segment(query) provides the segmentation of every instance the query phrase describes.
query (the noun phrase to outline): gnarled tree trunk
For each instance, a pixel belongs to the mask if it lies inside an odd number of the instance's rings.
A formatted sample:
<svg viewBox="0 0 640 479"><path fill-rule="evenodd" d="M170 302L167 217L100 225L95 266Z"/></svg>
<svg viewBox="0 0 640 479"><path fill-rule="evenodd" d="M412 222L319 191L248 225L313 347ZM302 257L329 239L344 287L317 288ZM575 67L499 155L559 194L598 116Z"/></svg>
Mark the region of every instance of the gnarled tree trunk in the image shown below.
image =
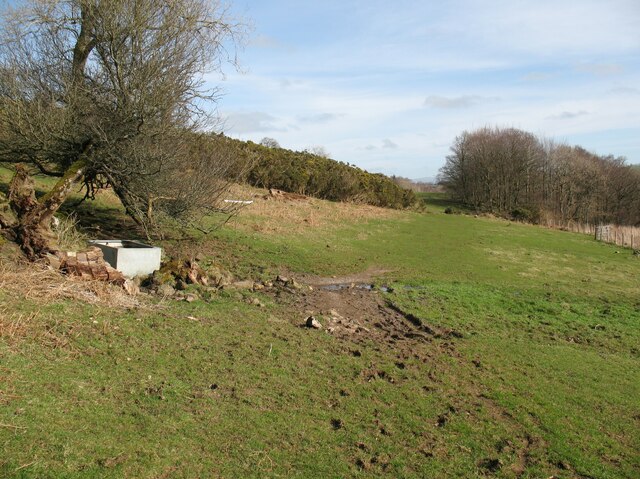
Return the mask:
<svg viewBox="0 0 640 479"><path fill-rule="evenodd" d="M40 199L36 199L34 183L26 168L22 165L17 165L16 173L9 186L9 205L16 218L16 222L11 226L17 242L23 251L31 261L50 253L55 255L58 251L55 236L50 228L53 216L70 194L74 185L83 177L86 165L84 160L79 160L68 169L65 174L47 194Z"/></svg>

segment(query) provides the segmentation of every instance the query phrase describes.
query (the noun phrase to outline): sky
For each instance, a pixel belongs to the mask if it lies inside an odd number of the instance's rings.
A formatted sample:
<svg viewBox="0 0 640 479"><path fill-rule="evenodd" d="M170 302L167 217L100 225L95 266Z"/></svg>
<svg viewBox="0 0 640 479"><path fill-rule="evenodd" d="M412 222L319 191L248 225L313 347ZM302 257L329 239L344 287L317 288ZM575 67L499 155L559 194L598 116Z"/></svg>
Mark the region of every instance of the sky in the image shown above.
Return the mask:
<svg viewBox="0 0 640 479"><path fill-rule="evenodd" d="M240 70L227 68L223 82L215 75L207 80L222 87L223 95L218 106L224 132L230 136L259 142L264 137L274 138L283 147L298 150L322 146L333 158L371 171L417 179L436 176L456 135L485 126L514 127L571 144L578 144L600 155L626 156L630 163L640 163L640 0L508 0L397 1L365 0L236 0L231 4L232 14L253 24L244 49L239 51Z"/></svg>

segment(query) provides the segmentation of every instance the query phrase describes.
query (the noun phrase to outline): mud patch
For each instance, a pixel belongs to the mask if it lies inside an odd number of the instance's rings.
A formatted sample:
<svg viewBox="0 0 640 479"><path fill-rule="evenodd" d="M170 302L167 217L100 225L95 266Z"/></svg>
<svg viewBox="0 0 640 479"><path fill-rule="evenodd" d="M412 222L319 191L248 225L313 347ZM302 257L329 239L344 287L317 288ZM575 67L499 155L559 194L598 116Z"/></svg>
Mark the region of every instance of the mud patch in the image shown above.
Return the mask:
<svg viewBox="0 0 640 479"><path fill-rule="evenodd" d="M283 288L274 297L279 304L285 304L301 314L293 321L301 321L311 316L319 321L322 330L342 340L360 344L373 344L377 347L387 346L398 350L398 370L406 366L404 359L410 358L425 360L424 348L414 348L417 343L429 343L435 339L443 339L462 338L460 333L431 326L424 320L404 311L392 302L386 294L389 288L376 286L375 278L390 271L372 268L362 273L341 277L301 277L297 280L301 283L300 289ZM356 356L361 352L353 353L354 348L350 346L349 353Z"/></svg>
<svg viewBox="0 0 640 479"><path fill-rule="evenodd" d="M394 272L392 270L374 267L371 267L366 270L361 272L343 276L333 276L329 277L325 276L314 276L310 275L300 277L300 280L306 284L316 287L320 287L333 285L370 284L374 283L375 279L380 278L389 273Z"/></svg>
<svg viewBox="0 0 640 479"><path fill-rule="evenodd" d="M394 290L388 286L384 285L378 287L374 284L370 283L339 283L335 284L322 285L318 288L328 291L342 291L351 289L355 289L367 291L371 291L378 290L384 293L391 292Z"/></svg>
<svg viewBox="0 0 640 479"><path fill-rule="evenodd" d="M381 344L395 345L399 342L411 340L415 341L428 342L439 333L435 329L406 317L396 308L390 307L388 301L376 290L351 288L347 289L315 289L302 295L296 295L293 299L295 307L302 311L314 313L328 333L338 338L359 343L372 341Z"/></svg>

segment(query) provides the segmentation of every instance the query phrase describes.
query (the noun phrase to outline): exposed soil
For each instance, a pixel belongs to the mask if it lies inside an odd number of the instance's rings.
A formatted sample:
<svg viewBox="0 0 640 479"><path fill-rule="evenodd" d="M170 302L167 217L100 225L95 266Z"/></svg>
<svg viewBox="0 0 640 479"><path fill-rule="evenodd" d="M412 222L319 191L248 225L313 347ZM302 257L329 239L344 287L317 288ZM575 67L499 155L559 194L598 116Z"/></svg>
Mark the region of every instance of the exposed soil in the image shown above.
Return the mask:
<svg viewBox="0 0 640 479"><path fill-rule="evenodd" d="M302 285L300 289L282 288L275 293L276 300L281 304L285 304L300 314L294 320L303 328L309 316L313 316L321 325L323 330L339 339L352 344L373 344L378 348L385 346L395 349L400 361L397 365L399 369L403 368L402 358L413 358L425 360L436 350L446 349L449 353L453 353L453 344L450 339L462 336L454 331L439 329L404 311L393 303L385 293L388 288L374 286L373 279L390 271L382 269L372 268L364 272L342 277L299 277L298 280ZM436 348L419 348L418 344L431 343L435 338L439 340Z"/></svg>
<svg viewBox="0 0 640 479"><path fill-rule="evenodd" d="M375 279L393 271L391 270L374 267L372 267L364 271L347 276L335 277L311 276L301 277L300 280L306 284L316 288L333 285L372 284Z"/></svg>

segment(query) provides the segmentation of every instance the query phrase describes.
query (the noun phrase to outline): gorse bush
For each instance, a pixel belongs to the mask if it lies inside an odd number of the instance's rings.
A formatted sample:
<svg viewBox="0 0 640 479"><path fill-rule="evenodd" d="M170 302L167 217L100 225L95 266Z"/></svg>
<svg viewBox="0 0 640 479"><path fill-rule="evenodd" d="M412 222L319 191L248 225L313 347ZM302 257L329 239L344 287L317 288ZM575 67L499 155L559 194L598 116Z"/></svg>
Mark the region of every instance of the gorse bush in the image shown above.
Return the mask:
<svg viewBox="0 0 640 479"><path fill-rule="evenodd" d="M300 152L232 139L221 135L211 135L212 148L232 150L236 158L240 158L240 163L251 164L243 178L250 185L262 188L272 188L333 201L353 201L382 207L405 208L416 203L415 193L402 188L393 182L391 178L381 174L372 174L354 166L305 151Z"/></svg>

